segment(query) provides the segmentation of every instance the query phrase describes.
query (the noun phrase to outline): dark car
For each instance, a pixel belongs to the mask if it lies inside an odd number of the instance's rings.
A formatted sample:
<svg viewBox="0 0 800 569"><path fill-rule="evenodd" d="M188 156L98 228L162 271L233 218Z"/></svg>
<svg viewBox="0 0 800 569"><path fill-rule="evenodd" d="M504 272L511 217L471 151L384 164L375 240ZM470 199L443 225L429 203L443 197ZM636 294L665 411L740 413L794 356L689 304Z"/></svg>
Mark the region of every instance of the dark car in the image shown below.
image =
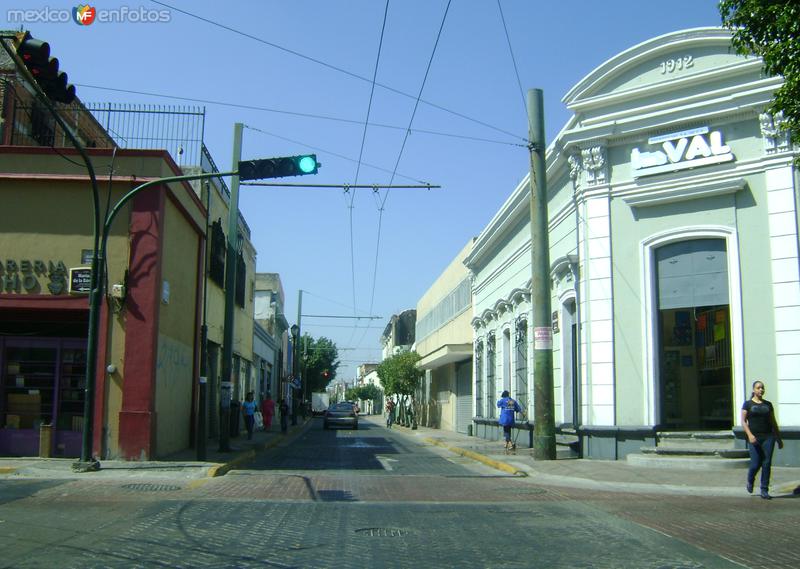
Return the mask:
<svg viewBox="0 0 800 569"><path fill-rule="evenodd" d="M331 404L325 412L323 425L324 429L328 429L332 426L351 426L354 430L358 428L358 406L351 402L340 402Z"/></svg>

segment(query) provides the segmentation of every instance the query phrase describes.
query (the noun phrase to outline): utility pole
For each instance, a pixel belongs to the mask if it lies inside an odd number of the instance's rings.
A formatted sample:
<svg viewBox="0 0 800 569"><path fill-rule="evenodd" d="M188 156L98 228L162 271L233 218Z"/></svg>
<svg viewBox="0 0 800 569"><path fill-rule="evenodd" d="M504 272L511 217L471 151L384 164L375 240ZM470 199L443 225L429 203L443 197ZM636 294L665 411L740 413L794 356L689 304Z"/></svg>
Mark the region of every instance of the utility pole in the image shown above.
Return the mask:
<svg viewBox="0 0 800 569"><path fill-rule="evenodd" d="M534 339L534 458L538 460L554 460L556 455L552 363L552 336L548 216L543 99L542 89L529 89L527 95L529 121L530 159L531 164L530 181L531 248L531 296Z"/></svg>
<svg viewBox="0 0 800 569"><path fill-rule="evenodd" d="M302 394L306 378L301 377L301 368L299 360L300 354L299 343L301 340L301 333L302 295L303 291L299 288L298 293L298 301L297 320L296 324L297 328L297 333L295 337L293 360L293 371L295 380L299 379L301 383L299 389L292 388L292 412L291 425L297 425L297 413L298 409L297 400L297 394Z"/></svg>
<svg viewBox="0 0 800 569"><path fill-rule="evenodd" d="M234 317L239 218L238 211L239 174L231 177L227 243L225 283L225 303L222 360L222 372L220 402L220 422L219 451L224 452L230 451L230 416L231 408ZM243 123L235 123L234 130L232 169L238 171L241 156Z"/></svg>

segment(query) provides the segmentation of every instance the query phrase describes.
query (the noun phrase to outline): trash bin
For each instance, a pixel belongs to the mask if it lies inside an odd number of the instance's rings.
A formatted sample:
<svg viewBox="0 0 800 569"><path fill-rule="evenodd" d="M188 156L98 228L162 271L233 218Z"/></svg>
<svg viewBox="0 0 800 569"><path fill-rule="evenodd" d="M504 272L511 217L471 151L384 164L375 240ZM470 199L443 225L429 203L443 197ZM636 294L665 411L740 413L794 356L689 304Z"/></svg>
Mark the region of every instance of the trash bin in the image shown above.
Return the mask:
<svg viewBox="0 0 800 569"><path fill-rule="evenodd" d="M236 437L239 435L240 427L240 423L241 407L239 402L235 401L231 401L230 406L230 437Z"/></svg>
<svg viewBox="0 0 800 569"><path fill-rule="evenodd" d="M44 458L48 458L52 456L52 446L53 441L52 432L52 424L40 424L39 449L39 457Z"/></svg>

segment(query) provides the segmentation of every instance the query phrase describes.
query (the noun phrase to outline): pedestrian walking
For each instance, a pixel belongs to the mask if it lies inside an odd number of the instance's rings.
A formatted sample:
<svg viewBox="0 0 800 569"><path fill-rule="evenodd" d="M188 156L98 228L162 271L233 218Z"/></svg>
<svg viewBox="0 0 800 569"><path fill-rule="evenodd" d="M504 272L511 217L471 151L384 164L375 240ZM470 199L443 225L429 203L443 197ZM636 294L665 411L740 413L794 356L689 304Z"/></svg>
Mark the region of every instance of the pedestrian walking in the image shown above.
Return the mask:
<svg viewBox="0 0 800 569"><path fill-rule="evenodd" d="M747 476L746 489L748 493L752 493L756 475L761 469L760 488L760 494L762 499L771 499L769 492L769 484L771 472L771 463L775 443L782 450L783 443L778 425L775 418L774 408L771 402L763 398L765 393L765 386L762 381L758 380L753 383L752 388L751 398L744 402L741 413L742 425L748 440L748 445L750 456L750 462Z"/></svg>
<svg viewBox="0 0 800 569"><path fill-rule="evenodd" d="M264 426L264 430L267 431L271 429L272 422L275 412L275 403L271 396L271 392L267 392L266 396L261 405L261 411L263 416Z"/></svg>
<svg viewBox="0 0 800 569"><path fill-rule="evenodd" d="M395 404L392 399L388 399L386 405L386 413L387 415L386 420L386 424L387 428L391 428L394 422L395 416Z"/></svg>
<svg viewBox="0 0 800 569"><path fill-rule="evenodd" d="M287 433L288 429L288 423L289 407L287 403L285 398L281 398L279 402L279 406L280 424L282 433Z"/></svg>
<svg viewBox="0 0 800 569"><path fill-rule="evenodd" d="M510 397L508 391L502 391L501 398L497 403L497 407L501 409L498 423L503 427L506 451L515 449L516 444L511 442L511 431L515 423L515 413L523 411L517 401Z"/></svg>
<svg viewBox="0 0 800 569"><path fill-rule="evenodd" d="M248 440L251 440L253 435L255 419L256 404L254 400L254 393L251 391L246 394L246 398L242 405L242 411L248 435L247 436Z"/></svg>

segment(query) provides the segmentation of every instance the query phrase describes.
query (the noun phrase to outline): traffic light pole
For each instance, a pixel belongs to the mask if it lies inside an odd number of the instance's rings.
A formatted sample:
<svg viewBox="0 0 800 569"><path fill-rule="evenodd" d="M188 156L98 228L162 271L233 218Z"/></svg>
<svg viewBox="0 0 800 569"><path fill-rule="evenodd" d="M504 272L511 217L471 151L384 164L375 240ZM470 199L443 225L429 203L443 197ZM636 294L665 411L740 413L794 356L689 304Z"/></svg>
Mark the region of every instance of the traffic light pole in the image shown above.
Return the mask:
<svg viewBox="0 0 800 569"><path fill-rule="evenodd" d="M542 89L530 89L527 95L529 121L530 163L531 269L532 274L531 291L534 355L534 456L536 460L555 460L556 453L553 390L551 302L547 190L543 100Z"/></svg>
<svg viewBox="0 0 800 569"><path fill-rule="evenodd" d="M222 367L220 421L219 448L220 452L227 452L231 450L229 442L230 436L230 421L232 386L232 374L235 290L236 282L238 230L239 223L238 208L239 178L238 173L231 180L228 224L227 247L225 270L225 302L222 359ZM234 128L233 155L232 167L237 169L241 156L243 123L235 123Z"/></svg>

